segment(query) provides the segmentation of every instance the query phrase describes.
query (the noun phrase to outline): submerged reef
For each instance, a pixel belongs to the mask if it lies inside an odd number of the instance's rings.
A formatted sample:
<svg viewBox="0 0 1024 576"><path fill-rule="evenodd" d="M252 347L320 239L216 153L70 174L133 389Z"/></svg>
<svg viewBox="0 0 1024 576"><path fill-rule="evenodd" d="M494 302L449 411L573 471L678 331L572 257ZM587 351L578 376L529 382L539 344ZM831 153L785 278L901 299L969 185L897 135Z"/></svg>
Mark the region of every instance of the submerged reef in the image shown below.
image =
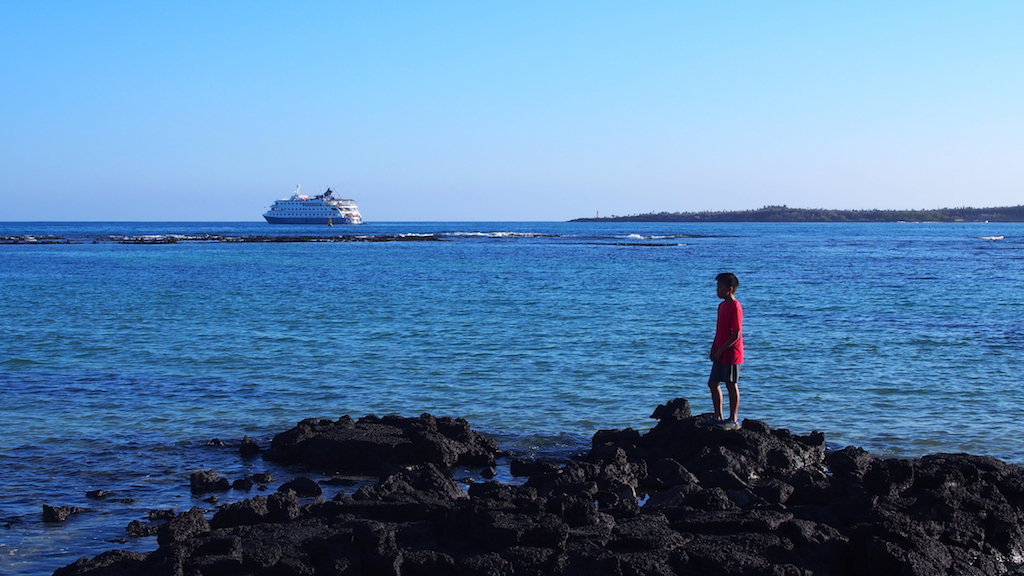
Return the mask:
<svg viewBox="0 0 1024 576"><path fill-rule="evenodd" d="M276 436L263 457L320 471L375 475L377 481L329 500L319 497L319 486L307 478L286 483L277 492L222 506L209 518L197 507L152 524L160 548L148 554L113 550L57 570L54 575L325 575L368 574L407 575L849 575L1020 574L1024 569L1024 469L991 458L961 454L937 454L915 459L879 459L854 446L826 453L824 434L797 435L748 418L737 431L707 427L708 415L693 416L686 399L675 399L655 409L656 426L644 435L632 429L599 431L588 452L565 462L512 461L511 473L526 480L516 485L484 480L463 490L451 475L455 466L491 466L502 453L494 442L471 430L466 420L420 416L305 421ZM151 533L134 526L135 534Z"/></svg>
<svg viewBox="0 0 1024 576"><path fill-rule="evenodd" d="M23 235L17 236L0 236L0 245L7 244L83 244L87 243L98 244L110 243L136 245L149 245L191 243L295 243L316 242L325 243L348 242L400 242L441 241L437 234L404 234L358 235L347 234L335 235L299 235L295 236L279 235L246 235L234 236L200 233L202 234L162 234L129 236L119 235L109 235L93 237L48 235L42 236Z"/></svg>

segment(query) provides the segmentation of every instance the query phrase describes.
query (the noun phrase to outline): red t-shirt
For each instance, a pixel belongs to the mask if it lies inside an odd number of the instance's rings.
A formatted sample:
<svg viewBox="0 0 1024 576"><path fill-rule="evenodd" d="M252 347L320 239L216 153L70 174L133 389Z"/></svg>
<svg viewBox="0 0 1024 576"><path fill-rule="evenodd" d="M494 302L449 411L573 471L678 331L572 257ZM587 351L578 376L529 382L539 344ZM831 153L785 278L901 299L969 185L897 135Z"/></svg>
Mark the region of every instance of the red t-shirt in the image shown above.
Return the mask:
<svg viewBox="0 0 1024 576"><path fill-rule="evenodd" d="M743 355L742 321L743 313L739 300L724 300L719 305L715 337L712 348L716 350L728 341L734 332L739 332L739 338L735 344L722 352L719 362L725 364L742 364L744 360Z"/></svg>

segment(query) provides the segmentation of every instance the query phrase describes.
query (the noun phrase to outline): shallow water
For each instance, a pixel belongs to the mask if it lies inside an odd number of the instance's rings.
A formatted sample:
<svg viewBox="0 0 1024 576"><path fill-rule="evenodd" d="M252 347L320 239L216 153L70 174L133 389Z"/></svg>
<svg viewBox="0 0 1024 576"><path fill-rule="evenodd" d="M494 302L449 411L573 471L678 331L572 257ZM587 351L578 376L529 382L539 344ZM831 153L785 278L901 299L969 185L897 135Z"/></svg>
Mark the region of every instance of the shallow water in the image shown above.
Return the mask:
<svg viewBox="0 0 1024 576"><path fill-rule="evenodd" d="M113 547L150 550L155 540L126 538L124 526L155 508L212 507L188 494L188 472L213 466L232 479L269 468L261 461L240 460L233 449L245 433L264 442L304 418L388 413L462 416L509 448L524 453L569 453L583 447L600 428L650 428L653 407L673 397L689 397L696 411L708 411L705 353L714 328L716 273L728 270L739 275L747 358L741 374L742 415L802 433L821 429L832 445L856 444L881 455L914 456L940 451L980 453L1024 464L1017 426L1024 398L1019 386L1024 347L1024 224L723 224L403 223L340 227L273 227L258 223L0 223L0 237L57 235L74 243L0 245L0 388L5 391L0 431L0 574L38 574ZM169 235L359 235L389 241L252 243L183 240L169 244L120 244L109 236ZM93 510L54 527L41 523L41 504L82 506ZM136 503L88 500L86 490L105 489ZM205 445L215 436L229 443L224 449ZM298 471L270 469L283 481ZM227 493L222 502L252 494ZM435 241L403 241L427 234Z"/></svg>

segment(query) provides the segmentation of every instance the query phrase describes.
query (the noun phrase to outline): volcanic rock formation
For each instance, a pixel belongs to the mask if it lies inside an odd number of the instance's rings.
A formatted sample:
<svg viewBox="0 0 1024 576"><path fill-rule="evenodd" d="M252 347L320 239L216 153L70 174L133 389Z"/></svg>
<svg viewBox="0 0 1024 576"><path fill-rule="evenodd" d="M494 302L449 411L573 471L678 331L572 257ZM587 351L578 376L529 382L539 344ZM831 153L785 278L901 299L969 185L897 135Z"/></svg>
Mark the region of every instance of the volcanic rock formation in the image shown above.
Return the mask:
<svg viewBox="0 0 1024 576"><path fill-rule="evenodd" d="M597 432L587 455L560 465L517 464L515 469L532 473L521 486L486 481L462 490L449 473L454 464L491 465L498 449L462 421L424 416L305 421L275 438L267 457L286 462L301 462L319 470L378 471L380 480L349 495L302 500L288 489L224 506L208 520L195 508L171 518L158 532L159 549L147 554L113 551L63 567L55 575L234 575L238 574L539 575L849 575L1020 574L1024 567L1024 469L993 459L963 454L938 454L911 460L879 459L854 446L826 454L823 434L800 436L748 419L738 431L703 427L708 415L693 417L685 399L676 399L654 411L659 423L645 435L629 429Z"/></svg>

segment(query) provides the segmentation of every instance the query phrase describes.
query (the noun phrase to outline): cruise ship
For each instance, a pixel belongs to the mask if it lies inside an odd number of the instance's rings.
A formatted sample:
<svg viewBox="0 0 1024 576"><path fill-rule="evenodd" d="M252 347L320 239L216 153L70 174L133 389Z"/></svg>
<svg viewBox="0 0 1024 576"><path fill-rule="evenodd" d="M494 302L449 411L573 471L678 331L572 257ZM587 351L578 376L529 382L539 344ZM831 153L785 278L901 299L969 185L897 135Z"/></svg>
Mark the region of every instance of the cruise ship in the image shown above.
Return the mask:
<svg viewBox="0 0 1024 576"><path fill-rule="evenodd" d="M291 198L277 200L263 216L271 224L325 224L331 226L335 224L362 224L362 217L354 200L333 197L333 190L329 188L326 192L317 196L311 197L300 194L300 186L297 186Z"/></svg>

